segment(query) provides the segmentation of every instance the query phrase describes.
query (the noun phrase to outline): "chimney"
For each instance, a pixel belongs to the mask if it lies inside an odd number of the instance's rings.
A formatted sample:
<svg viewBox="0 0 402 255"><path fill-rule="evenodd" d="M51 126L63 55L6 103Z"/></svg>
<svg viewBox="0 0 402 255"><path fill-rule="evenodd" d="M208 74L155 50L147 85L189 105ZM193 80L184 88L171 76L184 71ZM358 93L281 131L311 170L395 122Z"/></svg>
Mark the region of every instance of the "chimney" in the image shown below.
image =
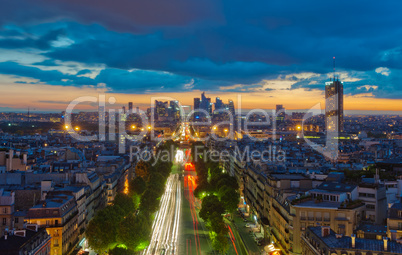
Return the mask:
<svg viewBox="0 0 402 255"><path fill-rule="evenodd" d="M355 248L356 244L356 235L354 234L351 235L352 248Z"/></svg>
<svg viewBox="0 0 402 255"><path fill-rule="evenodd" d="M322 237L324 237L329 236L330 234L330 226L323 226L321 227Z"/></svg>
<svg viewBox="0 0 402 255"><path fill-rule="evenodd" d="M27 155L25 152L23 155L23 164L26 165L27 165Z"/></svg>
<svg viewBox="0 0 402 255"><path fill-rule="evenodd" d="M388 237L383 237L384 249L384 251L388 251Z"/></svg>

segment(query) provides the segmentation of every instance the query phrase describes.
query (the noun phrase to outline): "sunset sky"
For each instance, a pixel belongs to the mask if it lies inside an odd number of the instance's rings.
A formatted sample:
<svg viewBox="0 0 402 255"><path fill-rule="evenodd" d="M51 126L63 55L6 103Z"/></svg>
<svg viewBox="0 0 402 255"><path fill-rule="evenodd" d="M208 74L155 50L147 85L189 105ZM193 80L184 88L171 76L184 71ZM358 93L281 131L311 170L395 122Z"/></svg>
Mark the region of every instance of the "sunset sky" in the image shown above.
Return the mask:
<svg viewBox="0 0 402 255"><path fill-rule="evenodd" d="M278 1L258 0L254 1L222 0L149 0L145 1L131 0L51 0L15 0L0 2L0 111L20 111L29 107L38 111L63 111L72 99L82 96L97 96L104 93L108 97L115 97L119 106L131 101L142 108L148 107L152 97L161 96L174 98L187 105L193 105L193 97L199 97L204 90L210 97L221 97L224 101L241 98L241 106L245 109L274 109L276 104L283 104L286 109L307 109L319 103L324 107L323 91L326 83L333 75L333 57L336 56L336 74L344 84L346 110L367 112L371 110L402 114L402 104L402 3L394 1ZM97 110L96 104L82 104L80 110Z"/></svg>

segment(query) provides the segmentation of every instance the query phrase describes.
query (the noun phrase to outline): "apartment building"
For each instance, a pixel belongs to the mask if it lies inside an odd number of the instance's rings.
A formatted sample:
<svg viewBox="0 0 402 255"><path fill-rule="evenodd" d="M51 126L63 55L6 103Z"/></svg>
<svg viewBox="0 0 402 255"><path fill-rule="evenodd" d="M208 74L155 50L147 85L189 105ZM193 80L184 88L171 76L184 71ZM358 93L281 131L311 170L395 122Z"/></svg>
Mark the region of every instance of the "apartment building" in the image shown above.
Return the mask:
<svg viewBox="0 0 402 255"><path fill-rule="evenodd" d="M392 240L399 241L397 242L402 242L402 203L400 202L395 204L389 209L389 213L387 221L387 236Z"/></svg>
<svg viewBox="0 0 402 255"><path fill-rule="evenodd" d="M5 191L2 189L0 189L0 221L1 219L0 226L0 237L4 235L5 230L10 230L14 228L14 223L13 216L14 212L15 196L15 192Z"/></svg>
<svg viewBox="0 0 402 255"><path fill-rule="evenodd" d="M28 210L26 221L30 224L36 224L40 227L44 227L52 238L50 255L62 255L66 254L73 249L78 241L78 210L74 195L55 194L49 193L44 201L43 201Z"/></svg>

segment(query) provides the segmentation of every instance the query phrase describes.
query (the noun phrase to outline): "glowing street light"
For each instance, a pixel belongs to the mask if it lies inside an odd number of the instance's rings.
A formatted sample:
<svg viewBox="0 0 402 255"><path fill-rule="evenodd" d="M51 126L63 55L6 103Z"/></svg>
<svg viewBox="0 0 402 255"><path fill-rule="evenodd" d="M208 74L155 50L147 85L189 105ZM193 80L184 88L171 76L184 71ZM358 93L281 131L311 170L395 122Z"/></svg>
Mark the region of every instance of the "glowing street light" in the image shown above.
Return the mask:
<svg viewBox="0 0 402 255"><path fill-rule="evenodd" d="M65 129L69 129L69 126L67 125L65 125Z"/></svg>
<svg viewBox="0 0 402 255"><path fill-rule="evenodd" d="M217 130L217 127L215 126L214 125L213 130Z"/></svg>
<svg viewBox="0 0 402 255"><path fill-rule="evenodd" d="M136 127L137 126L133 125L132 124L131 129L136 129Z"/></svg>
<svg viewBox="0 0 402 255"><path fill-rule="evenodd" d="M151 130L151 126L149 124L147 127L148 130Z"/></svg>
<svg viewBox="0 0 402 255"><path fill-rule="evenodd" d="M81 129L77 126L76 128L75 126L75 130L78 131Z"/></svg>

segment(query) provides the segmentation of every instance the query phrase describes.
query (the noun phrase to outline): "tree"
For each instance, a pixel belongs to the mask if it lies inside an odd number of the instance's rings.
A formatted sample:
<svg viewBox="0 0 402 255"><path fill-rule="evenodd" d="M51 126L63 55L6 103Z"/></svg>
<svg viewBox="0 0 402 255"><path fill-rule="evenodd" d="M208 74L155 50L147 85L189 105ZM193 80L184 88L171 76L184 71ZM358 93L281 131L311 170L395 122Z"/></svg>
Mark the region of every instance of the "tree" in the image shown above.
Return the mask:
<svg viewBox="0 0 402 255"><path fill-rule="evenodd" d="M222 215L216 212L213 212L210 216L209 220L210 220L209 226L210 225L212 231L219 234L220 233L227 233L228 230L223 220L223 219Z"/></svg>
<svg viewBox="0 0 402 255"><path fill-rule="evenodd" d="M98 253L102 253L108 250L116 241L117 230L119 224L123 219L124 211L120 207L108 206L97 213L94 218L90 221L86 230L86 236L88 240L89 246L93 249Z"/></svg>
<svg viewBox="0 0 402 255"><path fill-rule="evenodd" d="M135 175L141 177L145 180L147 180L150 173L150 166L148 162L143 161L139 161L136 166L135 169Z"/></svg>
<svg viewBox="0 0 402 255"><path fill-rule="evenodd" d="M147 189L143 194L141 198L140 209L142 211L149 213L153 213L158 209L159 201L158 199L160 195L156 190L147 188Z"/></svg>
<svg viewBox="0 0 402 255"><path fill-rule="evenodd" d="M118 193L115 197L114 202L114 207L118 206L119 207L123 210L124 214L124 216L134 213L135 209L135 205L132 198L129 196L122 193Z"/></svg>
<svg viewBox="0 0 402 255"><path fill-rule="evenodd" d="M210 195L205 197L204 198L202 201L202 206L199 214L201 218L205 221L209 221L211 216L213 213L217 213L221 216L224 212L225 211L222 205L217 196L213 195Z"/></svg>
<svg viewBox="0 0 402 255"><path fill-rule="evenodd" d="M166 178L161 174L159 173L152 173L150 176L147 189L152 189L158 193L159 194L158 197L162 195L164 191Z"/></svg>
<svg viewBox="0 0 402 255"><path fill-rule="evenodd" d="M136 216L132 215L129 215L120 223L118 231L118 240L125 245L131 250L135 251L141 242L147 241L150 235L151 231L151 227L148 223L147 219L145 219L143 215L140 214Z"/></svg>
<svg viewBox="0 0 402 255"><path fill-rule="evenodd" d="M226 211L230 213L234 212L237 208L240 201L238 191L230 187L226 186L224 186L220 189L219 190L219 197L222 204Z"/></svg>
<svg viewBox="0 0 402 255"><path fill-rule="evenodd" d="M229 247L229 245L227 237L227 232L226 234L220 233L218 233L212 240L212 245L216 251L217 250L219 253L220 254L225 254L227 251Z"/></svg>
<svg viewBox="0 0 402 255"><path fill-rule="evenodd" d="M132 193L139 195L143 194L143 193L146 189L146 183L142 177L138 176L132 181L131 182L129 186Z"/></svg>
<svg viewBox="0 0 402 255"><path fill-rule="evenodd" d="M115 247L115 248L109 251L109 255L135 255L134 251L120 247Z"/></svg>

